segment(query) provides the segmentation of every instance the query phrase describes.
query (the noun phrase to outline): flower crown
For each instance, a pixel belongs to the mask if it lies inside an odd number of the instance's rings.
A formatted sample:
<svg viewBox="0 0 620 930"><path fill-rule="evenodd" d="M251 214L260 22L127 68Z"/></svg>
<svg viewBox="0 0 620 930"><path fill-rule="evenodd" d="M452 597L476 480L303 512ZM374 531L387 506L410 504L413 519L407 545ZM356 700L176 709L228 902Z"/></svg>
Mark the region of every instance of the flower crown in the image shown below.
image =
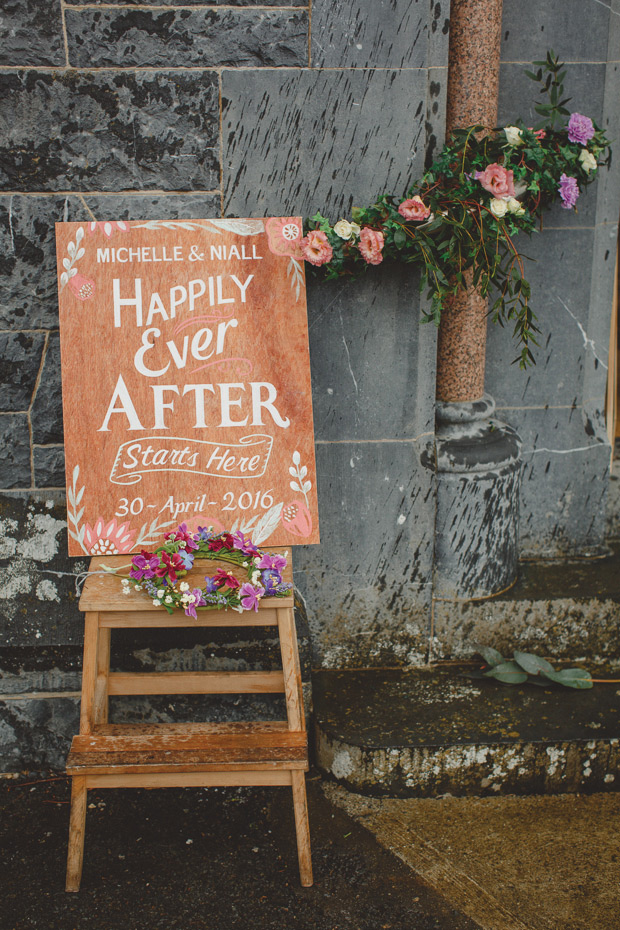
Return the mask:
<svg viewBox="0 0 620 930"><path fill-rule="evenodd" d="M166 534L164 544L151 552L144 549L132 558L130 576L122 578L123 592L128 595L132 590L141 591L151 597L155 606L162 606L170 613L179 608L183 609L186 615L196 619L198 610L230 608L240 613L251 610L257 611L260 600L264 597L280 597L291 596L292 584L283 582L282 573L287 564L285 555L262 552L243 532L215 534L211 527L199 527L195 535L189 532L186 524L182 523L177 529ZM246 580L238 580L239 570L234 574L219 567L213 576L205 575L205 586L192 588L187 582L179 581L194 565L195 559L224 561L245 570Z"/></svg>

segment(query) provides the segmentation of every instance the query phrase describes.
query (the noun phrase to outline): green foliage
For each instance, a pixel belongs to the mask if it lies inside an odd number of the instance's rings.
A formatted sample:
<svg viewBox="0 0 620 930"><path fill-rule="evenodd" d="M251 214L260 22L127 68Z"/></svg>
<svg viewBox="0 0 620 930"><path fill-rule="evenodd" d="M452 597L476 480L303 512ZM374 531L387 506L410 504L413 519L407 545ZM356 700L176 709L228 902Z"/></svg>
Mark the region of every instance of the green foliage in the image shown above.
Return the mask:
<svg viewBox="0 0 620 930"><path fill-rule="evenodd" d="M542 224L542 212L560 198L559 187L562 174L575 179L581 191L595 179L596 171L582 162L584 146L569 142L566 123L569 112L563 86L566 71L551 50L544 61L534 63L536 71L525 73L539 84L546 102L537 103L536 110L544 119L535 130L519 121L511 128L490 130L480 125L454 131L446 146L424 175L409 187L404 199L419 198L430 214L422 220L407 220L398 211L403 199L384 194L371 206L352 209L352 221L362 227L383 234L382 258L418 265L421 272L421 288L429 300L422 320L439 325L443 308L462 286L475 286L482 296L491 296L489 313L493 321L510 328L519 350L515 360L523 369L534 363L539 329L537 317L530 305L530 286L525 277L524 258L514 240L519 232L531 236ZM360 249L360 230L343 239L327 219L318 212L305 226L323 231L334 253L321 270L329 278L362 274L370 269ZM514 196L495 197L476 176L490 166L504 168L514 182ZM599 166L609 154L609 143L603 131L595 127L586 149Z"/></svg>
<svg viewBox="0 0 620 930"><path fill-rule="evenodd" d="M575 689L589 689L593 687L593 681L589 672L580 668L563 669L556 671L548 660L530 653L514 651L512 660L507 660L495 648L478 645L477 650L486 662L485 666L475 672L469 673L469 677L480 678L491 678L508 685L527 683L544 685L549 682Z"/></svg>

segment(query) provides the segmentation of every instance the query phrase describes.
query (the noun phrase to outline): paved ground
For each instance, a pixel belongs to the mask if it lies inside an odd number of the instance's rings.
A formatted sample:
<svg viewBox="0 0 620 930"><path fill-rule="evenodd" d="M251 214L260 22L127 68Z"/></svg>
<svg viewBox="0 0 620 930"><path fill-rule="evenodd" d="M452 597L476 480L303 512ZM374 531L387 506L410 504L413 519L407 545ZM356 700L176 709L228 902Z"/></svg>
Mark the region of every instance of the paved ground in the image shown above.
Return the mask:
<svg viewBox="0 0 620 930"><path fill-rule="evenodd" d="M620 925L619 899L620 883L620 793L492 798L462 798L379 800L354 795L335 785L325 785L325 795L362 824L456 908L473 917L482 930L617 930Z"/></svg>
<svg viewBox="0 0 620 930"><path fill-rule="evenodd" d="M82 889L77 895L63 892L69 807L67 779L39 781L42 775L14 780L0 779L0 930L242 930L434 930L476 930L476 923L457 912L343 811L326 800L318 779L308 781L315 885L307 890L299 886L291 802L287 789L220 789L114 790L90 792Z"/></svg>

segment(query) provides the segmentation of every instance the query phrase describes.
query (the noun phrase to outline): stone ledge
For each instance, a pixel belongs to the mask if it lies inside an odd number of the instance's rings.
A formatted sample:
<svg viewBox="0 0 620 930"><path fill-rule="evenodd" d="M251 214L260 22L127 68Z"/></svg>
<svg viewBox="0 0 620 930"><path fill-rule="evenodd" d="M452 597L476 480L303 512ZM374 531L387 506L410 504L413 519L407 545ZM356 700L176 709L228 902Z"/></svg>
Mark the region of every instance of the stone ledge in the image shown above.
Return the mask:
<svg viewBox="0 0 620 930"><path fill-rule="evenodd" d="M450 665L407 670L320 671L314 675L313 686L317 764L322 771L352 791L372 796L413 797L584 792L615 790L620 786L620 686L599 685L588 691L570 691L530 686L510 687L463 677L464 666ZM607 668L593 677L611 677Z"/></svg>

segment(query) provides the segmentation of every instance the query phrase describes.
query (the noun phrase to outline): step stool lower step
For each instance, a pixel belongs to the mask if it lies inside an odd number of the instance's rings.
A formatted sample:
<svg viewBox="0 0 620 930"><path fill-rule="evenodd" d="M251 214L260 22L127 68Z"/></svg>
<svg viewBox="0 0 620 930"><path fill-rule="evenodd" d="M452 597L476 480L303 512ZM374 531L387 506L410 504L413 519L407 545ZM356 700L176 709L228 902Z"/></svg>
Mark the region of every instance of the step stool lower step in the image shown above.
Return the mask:
<svg viewBox="0 0 620 930"><path fill-rule="evenodd" d="M536 687L531 685L507 687L490 681L471 680L464 676L468 666L450 665L414 669L322 671L315 673L313 684L317 765L321 770L351 790L372 796L415 797L583 792L620 789L620 685L602 684L585 691ZM607 670L589 668L595 678L618 678Z"/></svg>

